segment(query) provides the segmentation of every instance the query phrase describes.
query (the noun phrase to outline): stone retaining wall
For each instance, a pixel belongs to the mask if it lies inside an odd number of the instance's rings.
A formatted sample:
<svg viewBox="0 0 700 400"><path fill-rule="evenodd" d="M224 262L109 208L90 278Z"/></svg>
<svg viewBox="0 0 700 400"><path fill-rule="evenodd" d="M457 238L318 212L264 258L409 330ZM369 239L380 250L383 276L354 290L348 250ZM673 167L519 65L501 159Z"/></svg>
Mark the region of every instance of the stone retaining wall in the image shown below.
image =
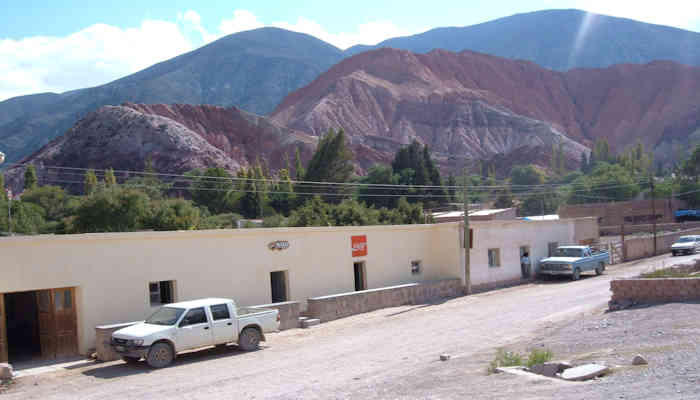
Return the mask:
<svg viewBox="0 0 700 400"><path fill-rule="evenodd" d="M98 326L95 328L96 334L96 351L97 359L104 361L111 361L118 360L122 357L118 353L114 352L110 345L112 333L120 329L131 326L140 322L133 322L116 324L110 325Z"/></svg>
<svg viewBox="0 0 700 400"><path fill-rule="evenodd" d="M528 279L515 278L515 279L506 280L475 285L472 286L472 293L479 293L497 289L505 288L519 285L525 283L532 282Z"/></svg>
<svg viewBox="0 0 700 400"><path fill-rule="evenodd" d="M430 300L458 296L463 294L463 288L460 279L448 279L444 280L408 284L382 288L311 298L307 300L308 308L305 314L312 318L317 318L325 322L349 316L395 306L426 303Z"/></svg>
<svg viewBox="0 0 700 400"><path fill-rule="evenodd" d="M647 279L634 278L634 279L611 280L611 289L612 293L610 304L610 308L613 309L625 304L666 302L687 301L700 300L700 278L669 278Z"/></svg>
<svg viewBox="0 0 700 400"><path fill-rule="evenodd" d="M280 331L299 327L299 320L301 308L301 303L296 301L291 301L289 302L285 302L254 306L248 308L260 308L277 309L280 316Z"/></svg>

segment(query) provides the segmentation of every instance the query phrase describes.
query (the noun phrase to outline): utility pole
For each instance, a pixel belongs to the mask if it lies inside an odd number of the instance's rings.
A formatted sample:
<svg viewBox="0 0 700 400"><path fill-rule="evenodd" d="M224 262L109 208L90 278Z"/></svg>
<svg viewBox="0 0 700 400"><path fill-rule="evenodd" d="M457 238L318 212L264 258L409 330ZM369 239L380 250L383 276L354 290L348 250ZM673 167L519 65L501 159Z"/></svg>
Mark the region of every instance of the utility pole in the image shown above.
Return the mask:
<svg viewBox="0 0 700 400"><path fill-rule="evenodd" d="M653 246L654 256L658 255L657 254L657 235L656 218L655 197L655 193L654 176L650 174L651 199L652 205L652 209L653 239Z"/></svg>
<svg viewBox="0 0 700 400"><path fill-rule="evenodd" d="M471 244L470 237L469 218L468 214L469 210L469 204L467 188L467 170L465 166L464 171L463 202L463 207L464 211L463 214L464 236L465 260L465 294L471 294L472 290L471 286L470 267L470 252Z"/></svg>

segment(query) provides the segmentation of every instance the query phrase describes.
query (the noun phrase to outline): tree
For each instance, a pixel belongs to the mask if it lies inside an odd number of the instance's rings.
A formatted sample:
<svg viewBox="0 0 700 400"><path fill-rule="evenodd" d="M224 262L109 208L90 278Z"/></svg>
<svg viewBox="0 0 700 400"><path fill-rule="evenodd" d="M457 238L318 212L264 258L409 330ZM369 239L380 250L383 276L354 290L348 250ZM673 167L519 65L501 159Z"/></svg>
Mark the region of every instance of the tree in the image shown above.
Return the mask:
<svg viewBox="0 0 700 400"><path fill-rule="evenodd" d="M1 171L0 173L0 200L7 200L7 195L5 189L5 184L4 175Z"/></svg>
<svg viewBox="0 0 700 400"><path fill-rule="evenodd" d="M278 212L284 215L288 216L296 202L296 197L293 191L293 187L288 169L281 169L278 173L279 177L277 182L269 196L270 205Z"/></svg>
<svg viewBox="0 0 700 400"><path fill-rule="evenodd" d="M244 192L239 203L238 210L245 218L254 218L258 217L260 211L254 178L255 174L253 170L249 169L246 175L245 183L243 189Z"/></svg>
<svg viewBox="0 0 700 400"><path fill-rule="evenodd" d="M514 205L512 193L509 189L503 189L498 191L498 194L494 203L494 208L501 209L511 208Z"/></svg>
<svg viewBox="0 0 700 400"><path fill-rule="evenodd" d="M456 196L456 191L455 187L457 186L457 181L455 177L450 173L447 180L448 191L449 201L451 202L455 202L459 201Z"/></svg>
<svg viewBox="0 0 700 400"><path fill-rule="evenodd" d="M67 195L64 189L58 186L46 185L26 191L22 196L22 201L26 203L31 203L41 207L45 212L46 219L50 221L58 221L68 216L75 211L70 204L70 196Z"/></svg>
<svg viewBox="0 0 700 400"><path fill-rule="evenodd" d="M603 162L598 162L595 167L589 175L580 177L574 181L568 195L568 204L575 204L631 200L640 193L641 189L635 178L628 170L617 164L611 164Z"/></svg>
<svg viewBox="0 0 700 400"><path fill-rule="evenodd" d="M27 166L24 175L24 190L30 190L37 187L38 181L36 170L34 165L31 164Z"/></svg>
<svg viewBox="0 0 700 400"><path fill-rule="evenodd" d="M532 165L517 165L512 168L510 176L512 186L522 186L513 188L513 192L516 193L523 192L529 190L526 186L534 186L543 184L544 180L543 174Z"/></svg>
<svg viewBox="0 0 700 400"><path fill-rule="evenodd" d="M303 180L306 173L305 169L304 169L300 154L299 148L296 148L295 153L295 180L299 181Z"/></svg>
<svg viewBox="0 0 700 400"><path fill-rule="evenodd" d="M168 199L155 202L153 209L153 214L150 225L153 229L162 231L177 230L190 230L197 229L200 225L202 215L200 209L196 207L189 201L182 199Z"/></svg>
<svg viewBox="0 0 700 400"><path fill-rule="evenodd" d="M580 170L583 173L587 173L589 170L589 159L587 154L585 151L581 153Z"/></svg>
<svg viewBox="0 0 700 400"><path fill-rule="evenodd" d="M139 190L128 188L116 187L111 189L96 192L85 200L77 209L74 223L75 233L88 232L126 232L146 229L152 220L153 207L147 194Z"/></svg>
<svg viewBox="0 0 700 400"><path fill-rule="evenodd" d="M329 212L329 206L322 200L320 196L315 196L309 200L301 207L292 212L289 218L289 226L299 227L310 226L331 226L331 221L328 214Z"/></svg>
<svg viewBox="0 0 700 400"><path fill-rule="evenodd" d="M206 208L213 214L217 214L231 211L232 207L231 203L233 186L229 173L221 167L209 168L204 171L196 170L190 171L185 175L194 178L189 190L191 197L195 203Z"/></svg>
<svg viewBox="0 0 700 400"><path fill-rule="evenodd" d="M35 234L44 233L44 230L46 223L44 218L45 212L40 206L22 201L14 201L11 203L12 225L12 232L24 234ZM0 226L7 226L7 209L5 212L0 214L4 217L6 223L0 223Z"/></svg>
<svg viewBox="0 0 700 400"><path fill-rule="evenodd" d="M114 172L115 171L111 168L110 168L106 170L104 178L105 187L109 188L117 185L117 181Z"/></svg>
<svg viewBox="0 0 700 400"><path fill-rule="evenodd" d="M375 165L368 170L366 175L360 179L360 183L368 186L361 186L358 190L358 200L369 206L373 206L377 208L385 207L392 208L396 206L398 199L394 196L401 192L390 187L376 187L370 185L395 185L399 184L399 176L394 174L391 167L382 165Z"/></svg>
<svg viewBox="0 0 700 400"><path fill-rule="evenodd" d="M85 174L83 183L84 187L84 194L89 196L95 193L98 187L99 182L94 170L88 169Z"/></svg>
<svg viewBox="0 0 700 400"><path fill-rule="evenodd" d="M317 148L309 164L304 177L304 181L317 182L328 182L341 183L348 182L354 168L352 162L353 156L346 142L344 131L341 129L337 133L331 130L321 139ZM342 195L347 193L347 188L341 185L336 185L320 187L316 186L305 186L303 190L306 192L317 193L321 192ZM326 196L331 202L336 202L340 201L340 196Z"/></svg>

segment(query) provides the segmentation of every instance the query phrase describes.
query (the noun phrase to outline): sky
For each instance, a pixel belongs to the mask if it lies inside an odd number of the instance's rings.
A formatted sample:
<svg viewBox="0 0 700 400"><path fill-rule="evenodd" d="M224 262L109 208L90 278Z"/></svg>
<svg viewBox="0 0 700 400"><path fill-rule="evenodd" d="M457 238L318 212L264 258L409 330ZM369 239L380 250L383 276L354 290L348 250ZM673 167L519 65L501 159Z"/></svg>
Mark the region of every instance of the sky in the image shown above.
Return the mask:
<svg viewBox="0 0 700 400"><path fill-rule="evenodd" d="M103 84L194 49L228 34L266 26L274 26L310 34L342 49L358 44L375 44L392 37L415 34L437 27L471 25L519 13L548 9L575 8L597 13L628 18L700 32L700 1L667 0L662 2L618 0L431 0L356 0L345 2L322 0L273 1L269 0L244 1L122 0L115 2L102 2L75 0L4 0L0 17L0 101L16 96L44 92L60 92Z"/></svg>

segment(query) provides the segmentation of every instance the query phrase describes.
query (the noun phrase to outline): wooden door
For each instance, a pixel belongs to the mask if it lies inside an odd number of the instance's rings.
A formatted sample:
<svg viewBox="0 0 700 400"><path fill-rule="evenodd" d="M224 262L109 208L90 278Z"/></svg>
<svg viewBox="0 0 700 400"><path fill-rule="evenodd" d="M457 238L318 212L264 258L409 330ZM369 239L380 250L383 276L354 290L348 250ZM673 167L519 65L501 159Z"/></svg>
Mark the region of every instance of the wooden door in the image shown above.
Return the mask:
<svg viewBox="0 0 700 400"><path fill-rule="evenodd" d="M53 298L55 329L55 347L56 357L72 356L78 354L77 343L77 324L75 300L75 292L74 288L65 288L61 289L52 289Z"/></svg>
<svg viewBox="0 0 700 400"><path fill-rule="evenodd" d="M39 334L41 349L41 356L48 359L56 357L56 347L55 338L56 334L54 318L53 296L51 290L36 291L38 315Z"/></svg>
<svg viewBox="0 0 700 400"><path fill-rule="evenodd" d="M8 362L8 344L7 340L6 319L6 315L4 301L4 295L0 293L0 363Z"/></svg>

